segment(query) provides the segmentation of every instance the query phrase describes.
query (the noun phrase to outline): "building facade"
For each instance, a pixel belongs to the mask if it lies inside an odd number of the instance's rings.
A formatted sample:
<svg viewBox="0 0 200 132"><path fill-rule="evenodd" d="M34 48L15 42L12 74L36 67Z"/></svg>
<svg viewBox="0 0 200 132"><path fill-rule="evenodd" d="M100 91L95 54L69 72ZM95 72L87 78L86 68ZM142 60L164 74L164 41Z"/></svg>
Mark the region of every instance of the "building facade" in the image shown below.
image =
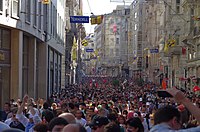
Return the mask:
<svg viewBox="0 0 200 132"><path fill-rule="evenodd" d="M101 42L102 42L102 59L101 66L103 70L103 74L111 76L117 76L126 75L127 77L128 71L128 53L127 49L128 45L128 19L130 11L129 6L117 6L116 10L109 14L104 15L103 23L102 24L102 34L103 34Z"/></svg>
<svg viewBox="0 0 200 132"><path fill-rule="evenodd" d="M183 8L184 16L188 22L185 24L184 29L184 33L181 40L184 46L185 48L186 46L186 52L187 64L184 68L185 71L184 74L183 78L187 78L187 82L184 82L186 90L187 89L192 89L195 85L199 85L200 83L200 61L200 35L200 30L199 25L200 27L200 22L198 19L200 15L200 1L196 0L183 0L181 4Z"/></svg>
<svg viewBox="0 0 200 132"><path fill-rule="evenodd" d="M24 0L18 1L8 1L4 0L0 2L0 43L0 85L1 105L7 101L12 98L16 99L21 97L26 94L32 97L37 98L45 98L54 92L58 92L61 87L61 57L64 52L65 31L62 27L65 25L63 12L65 8L65 1L58 1L54 0L47 4L43 4L37 1Z"/></svg>
<svg viewBox="0 0 200 132"><path fill-rule="evenodd" d="M130 14L129 27L130 25L129 32L129 37L130 35L129 44L130 42L129 47L131 47L127 49L129 49L130 58L129 56L129 63L131 71L133 78L141 78L141 76L144 70L144 59L143 55L144 51L143 50L147 44L146 43L146 39L145 24L145 19L146 15L145 8L146 5L144 0L134 0L131 5L130 8Z"/></svg>

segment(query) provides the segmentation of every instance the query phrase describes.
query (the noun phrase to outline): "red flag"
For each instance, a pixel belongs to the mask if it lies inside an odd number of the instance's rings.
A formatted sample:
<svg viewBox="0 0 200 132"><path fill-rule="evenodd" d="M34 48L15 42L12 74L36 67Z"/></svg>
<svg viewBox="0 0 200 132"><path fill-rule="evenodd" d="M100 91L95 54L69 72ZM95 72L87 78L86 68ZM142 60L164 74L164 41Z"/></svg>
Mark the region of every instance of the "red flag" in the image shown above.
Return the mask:
<svg viewBox="0 0 200 132"><path fill-rule="evenodd" d="M200 91L200 88L198 86L194 86L193 88L193 92L195 92Z"/></svg>
<svg viewBox="0 0 200 132"><path fill-rule="evenodd" d="M182 55L186 55L186 48L184 47L182 47Z"/></svg>
<svg viewBox="0 0 200 132"><path fill-rule="evenodd" d="M166 89L167 86L166 81L164 78L162 81L162 88L165 89Z"/></svg>

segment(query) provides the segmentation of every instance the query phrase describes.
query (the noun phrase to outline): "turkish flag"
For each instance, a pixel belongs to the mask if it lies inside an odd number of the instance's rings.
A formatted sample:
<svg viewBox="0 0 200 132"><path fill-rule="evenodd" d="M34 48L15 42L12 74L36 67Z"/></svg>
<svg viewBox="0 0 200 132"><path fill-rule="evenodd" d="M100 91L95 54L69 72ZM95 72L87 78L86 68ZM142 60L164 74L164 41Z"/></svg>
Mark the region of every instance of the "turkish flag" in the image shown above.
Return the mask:
<svg viewBox="0 0 200 132"><path fill-rule="evenodd" d="M194 86L193 88L193 92L195 92L200 91L200 88L198 86Z"/></svg>
<svg viewBox="0 0 200 132"><path fill-rule="evenodd" d="M186 48L184 47L182 47L182 55L186 55Z"/></svg>
<svg viewBox="0 0 200 132"><path fill-rule="evenodd" d="M166 79L163 79L162 82L162 88L165 89L166 89L167 85L166 83Z"/></svg>

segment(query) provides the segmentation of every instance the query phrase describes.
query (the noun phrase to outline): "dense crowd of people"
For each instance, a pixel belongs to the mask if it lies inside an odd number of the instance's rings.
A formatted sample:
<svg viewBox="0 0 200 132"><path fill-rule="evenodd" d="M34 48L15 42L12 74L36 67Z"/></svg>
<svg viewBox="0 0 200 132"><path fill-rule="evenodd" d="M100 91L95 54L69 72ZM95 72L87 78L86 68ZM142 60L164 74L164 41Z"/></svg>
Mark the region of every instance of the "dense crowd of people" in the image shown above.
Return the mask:
<svg viewBox="0 0 200 132"><path fill-rule="evenodd" d="M168 132L183 131L200 132L199 122L200 124L200 98L195 93L183 91L176 89L167 89L166 91L171 94L173 98L169 97L159 97L157 93L158 89L154 84L149 83L139 86L132 82L121 82L117 84L113 84L108 81L98 86L93 81L83 85L72 85L58 93L54 93L51 97L46 100L40 98L36 100L26 95L22 99L12 100L6 102L0 112L0 132L24 131L27 132L72 132L143 132Z"/></svg>

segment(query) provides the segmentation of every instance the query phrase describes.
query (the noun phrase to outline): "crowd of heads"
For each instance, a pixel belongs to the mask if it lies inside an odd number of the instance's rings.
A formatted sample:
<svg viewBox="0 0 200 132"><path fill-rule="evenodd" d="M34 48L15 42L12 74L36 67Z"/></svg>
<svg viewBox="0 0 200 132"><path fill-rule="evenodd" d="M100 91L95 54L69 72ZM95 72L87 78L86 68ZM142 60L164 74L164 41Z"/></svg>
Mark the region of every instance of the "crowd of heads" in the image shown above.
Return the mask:
<svg viewBox="0 0 200 132"><path fill-rule="evenodd" d="M29 97L22 99L15 100L11 99L9 103L5 103L2 109L0 119L3 123L9 127L24 131L46 132L48 131L57 132L61 131L66 132L89 132L93 131L100 132L149 132L152 126L164 122L166 122L174 118L180 124L174 127L178 129L182 127L193 127L199 125L192 116L181 104L177 103L171 98L162 98L157 96L156 90L158 87L151 83L144 84L143 86L139 86L134 83L126 82L126 84L120 85L114 85L108 82L98 86L88 84L90 83L79 85L72 85L64 89L57 93L53 93L48 99L40 99L34 100L33 98ZM196 96L190 94L192 93L185 92L185 95L190 96L191 101L198 107L200 107L200 99Z"/></svg>

